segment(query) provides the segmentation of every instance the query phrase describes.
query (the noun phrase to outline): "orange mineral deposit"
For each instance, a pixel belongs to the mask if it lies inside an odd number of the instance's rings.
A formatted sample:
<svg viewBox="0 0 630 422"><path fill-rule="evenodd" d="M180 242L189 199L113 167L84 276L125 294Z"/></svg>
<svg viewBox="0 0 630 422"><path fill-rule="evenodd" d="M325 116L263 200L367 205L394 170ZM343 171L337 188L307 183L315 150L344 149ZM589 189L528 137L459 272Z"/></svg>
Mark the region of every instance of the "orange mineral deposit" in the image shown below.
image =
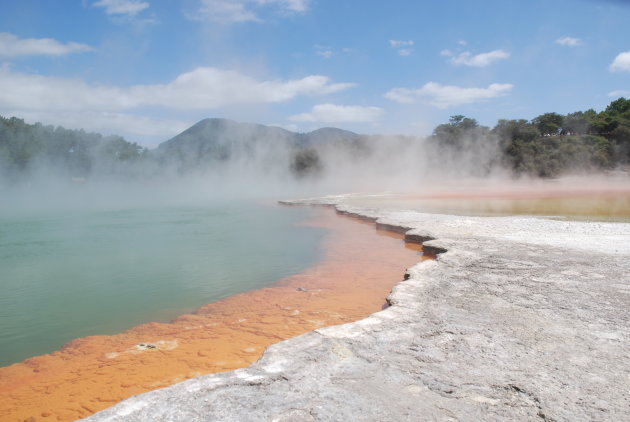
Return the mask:
<svg viewBox="0 0 630 422"><path fill-rule="evenodd" d="M375 230L374 224L336 215L332 209L315 208L313 221L307 223L330 229L323 245L323 261L302 273L281 280L269 287L233 296L202 307L193 314L181 316L169 323L150 323L139 325L117 335L87 337L74 340L58 351L29 359L0 369L0 421L70 421L85 417L130 396L204 374L226 371L247 366L259 358L268 345L320 327L345 323L363 318L381 309L391 288L402 279L405 269L422 259L419 245L405 244L400 235Z"/></svg>

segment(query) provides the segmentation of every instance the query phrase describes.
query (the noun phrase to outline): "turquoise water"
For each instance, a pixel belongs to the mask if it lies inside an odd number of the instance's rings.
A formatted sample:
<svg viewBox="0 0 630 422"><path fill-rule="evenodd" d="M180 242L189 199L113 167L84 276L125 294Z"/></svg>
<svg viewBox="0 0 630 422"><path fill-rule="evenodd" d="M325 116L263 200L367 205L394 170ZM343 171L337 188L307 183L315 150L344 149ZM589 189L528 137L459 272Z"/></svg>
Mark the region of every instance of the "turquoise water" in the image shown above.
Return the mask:
<svg viewBox="0 0 630 422"><path fill-rule="evenodd" d="M308 218L308 209L261 205L247 202L201 206L137 208L101 211L35 213L19 216L0 215L0 367L33 356L53 351L74 338L91 335L115 333L147 321L166 321L203 305L237 293L263 287L281 278L301 271L316 261L322 230L295 224Z"/></svg>

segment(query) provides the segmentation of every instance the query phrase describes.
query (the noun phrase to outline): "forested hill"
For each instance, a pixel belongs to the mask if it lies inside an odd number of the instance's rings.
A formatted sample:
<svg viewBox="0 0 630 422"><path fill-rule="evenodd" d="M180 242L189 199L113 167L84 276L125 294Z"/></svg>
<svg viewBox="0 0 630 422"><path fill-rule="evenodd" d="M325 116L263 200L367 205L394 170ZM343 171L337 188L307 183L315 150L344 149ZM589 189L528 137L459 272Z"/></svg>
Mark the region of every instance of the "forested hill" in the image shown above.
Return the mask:
<svg viewBox="0 0 630 422"><path fill-rule="evenodd" d="M449 150L462 152L486 147L495 142L497 158L503 166L512 170L516 175L523 174L544 177L554 177L564 173L574 171L611 169L621 165L627 165L630 160L630 99L620 98L608 104L605 110L598 113L594 110L580 111L563 115L552 112L540 115L530 121L522 119L514 120L499 120L494 128L480 126L475 120L460 115L451 117L449 123L439 125L433 132L432 142Z"/></svg>
<svg viewBox="0 0 630 422"><path fill-rule="evenodd" d="M5 181L15 181L37 172L44 172L49 176L58 176L78 179L85 178L93 174L124 174L147 154L147 150L135 143L131 143L119 136L105 136L80 130L72 130L51 126L44 126L40 123L28 124L16 117L6 118L0 116L0 178Z"/></svg>

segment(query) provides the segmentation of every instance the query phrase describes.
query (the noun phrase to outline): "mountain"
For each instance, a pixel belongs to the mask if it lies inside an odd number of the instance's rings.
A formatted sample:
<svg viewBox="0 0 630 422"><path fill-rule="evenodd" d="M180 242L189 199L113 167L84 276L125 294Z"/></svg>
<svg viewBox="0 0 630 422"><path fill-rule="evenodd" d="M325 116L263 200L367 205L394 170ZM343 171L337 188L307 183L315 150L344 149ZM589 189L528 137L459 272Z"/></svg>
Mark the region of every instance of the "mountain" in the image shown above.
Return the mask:
<svg viewBox="0 0 630 422"><path fill-rule="evenodd" d="M242 123L227 119L213 118L209 118L200 121L183 132L168 140L162 143L158 147L159 150L170 151L180 148L199 148L200 153L206 152L208 148L214 145L239 144L253 142L263 140L273 140L279 142L284 142L295 143L299 137L298 135L282 128L251 123Z"/></svg>
<svg viewBox="0 0 630 422"><path fill-rule="evenodd" d="M171 151L183 148L190 149L197 149L197 152L203 155L217 145L229 146L227 144L246 144L252 142L274 142L302 146L311 146L319 144L358 139L361 135L345 130L329 127L321 128L308 133L298 133L289 131L283 128L252 123L237 122L229 119L213 118L207 118L195 124L181 133L159 145L158 149L164 151Z"/></svg>
<svg viewBox="0 0 630 422"><path fill-rule="evenodd" d="M296 157L304 157L303 151L322 148L346 142L356 142L362 135L335 128L323 128L307 133L295 133L279 127L250 123L237 122L232 120L216 118L208 118L199 122L172 138L160 144L154 152L161 162L173 164L184 170L217 165L221 163L241 160L259 163L269 163L273 161L276 165L283 163L291 167Z"/></svg>
<svg viewBox="0 0 630 422"><path fill-rule="evenodd" d="M304 144L308 146L313 146L326 143L333 143L343 141L355 140L361 137L361 136L353 132L336 128L328 127L324 127L308 133L302 134Z"/></svg>

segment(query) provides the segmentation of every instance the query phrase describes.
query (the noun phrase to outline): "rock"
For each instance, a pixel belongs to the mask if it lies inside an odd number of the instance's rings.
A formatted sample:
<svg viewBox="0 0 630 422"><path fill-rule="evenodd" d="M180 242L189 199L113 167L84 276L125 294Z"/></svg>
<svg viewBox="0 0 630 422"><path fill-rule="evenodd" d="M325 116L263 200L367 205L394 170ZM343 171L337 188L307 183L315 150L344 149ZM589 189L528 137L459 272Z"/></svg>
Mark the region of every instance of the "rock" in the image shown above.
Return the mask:
<svg viewBox="0 0 630 422"><path fill-rule="evenodd" d="M359 322L324 328L270 346L261 359L248 368L196 378L162 389L133 397L86 419L92 421L342 421L492 420L521 421L630 420L630 258L630 224L597 223L596 227L583 223L517 217L483 218L366 210L339 205L340 211L378 218L381 226L409 228L413 240L421 240L438 255L436 261L425 261L407 269L405 280L395 287L388 299L391 306ZM327 202L340 203L343 198L335 197Z"/></svg>
<svg viewBox="0 0 630 422"><path fill-rule="evenodd" d="M135 348L138 350L142 350L140 351L147 350L153 350L158 348L159 347L155 344L149 343L140 343L135 346Z"/></svg>

